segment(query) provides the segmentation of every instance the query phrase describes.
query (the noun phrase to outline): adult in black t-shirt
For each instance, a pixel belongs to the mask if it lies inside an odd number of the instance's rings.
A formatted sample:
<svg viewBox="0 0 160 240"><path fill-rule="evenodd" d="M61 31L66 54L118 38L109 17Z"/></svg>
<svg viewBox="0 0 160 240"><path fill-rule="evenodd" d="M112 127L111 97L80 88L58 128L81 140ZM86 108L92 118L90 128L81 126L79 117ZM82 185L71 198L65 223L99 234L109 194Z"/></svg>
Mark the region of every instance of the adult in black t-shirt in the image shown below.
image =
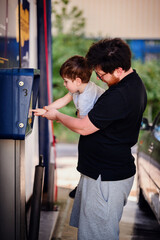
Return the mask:
<svg viewBox="0 0 160 240"><path fill-rule="evenodd" d="M146 106L147 98L145 88L141 80L136 71L131 68L131 52L129 46L119 38L113 39L106 39L99 41L91 46L86 56L89 65L93 67L98 79L106 83L109 87L96 103L94 107L84 119L73 118L52 109L43 116L51 120L57 120L73 131L81 134L79 142L79 156L77 169L82 175L76 193L70 223L73 226L78 227L78 240L85 240L93 239L100 240L115 240L119 239L119 222L121 218L124 206L126 202L132 186L135 172L134 158L131 153L131 147L136 144L138 137L142 116Z"/></svg>

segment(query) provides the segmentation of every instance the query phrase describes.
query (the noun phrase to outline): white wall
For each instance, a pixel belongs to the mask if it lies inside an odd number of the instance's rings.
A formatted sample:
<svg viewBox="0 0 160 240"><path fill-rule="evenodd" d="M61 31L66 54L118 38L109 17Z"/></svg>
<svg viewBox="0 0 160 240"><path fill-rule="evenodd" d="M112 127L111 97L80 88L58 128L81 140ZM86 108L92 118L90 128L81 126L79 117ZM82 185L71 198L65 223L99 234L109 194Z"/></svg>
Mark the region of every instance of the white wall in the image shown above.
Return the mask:
<svg viewBox="0 0 160 240"><path fill-rule="evenodd" d="M86 20L85 32L86 36L101 37L119 37L127 39L135 39L137 38L142 39L146 38L155 39L160 39L160 29L159 25L160 21L160 0L70 0L69 6L78 6L79 9L83 10L84 16Z"/></svg>

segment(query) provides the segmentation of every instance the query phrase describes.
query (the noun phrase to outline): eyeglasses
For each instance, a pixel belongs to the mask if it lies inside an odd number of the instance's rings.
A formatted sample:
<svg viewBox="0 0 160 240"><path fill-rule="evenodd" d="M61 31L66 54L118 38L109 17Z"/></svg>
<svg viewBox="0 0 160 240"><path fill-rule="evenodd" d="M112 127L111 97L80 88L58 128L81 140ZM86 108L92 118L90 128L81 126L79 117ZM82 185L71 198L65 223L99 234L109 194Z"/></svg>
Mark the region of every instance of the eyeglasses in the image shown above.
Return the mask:
<svg viewBox="0 0 160 240"><path fill-rule="evenodd" d="M100 76L95 70L96 75L99 79L103 81L102 77L107 74L105 73L102 75Z"/></svg>

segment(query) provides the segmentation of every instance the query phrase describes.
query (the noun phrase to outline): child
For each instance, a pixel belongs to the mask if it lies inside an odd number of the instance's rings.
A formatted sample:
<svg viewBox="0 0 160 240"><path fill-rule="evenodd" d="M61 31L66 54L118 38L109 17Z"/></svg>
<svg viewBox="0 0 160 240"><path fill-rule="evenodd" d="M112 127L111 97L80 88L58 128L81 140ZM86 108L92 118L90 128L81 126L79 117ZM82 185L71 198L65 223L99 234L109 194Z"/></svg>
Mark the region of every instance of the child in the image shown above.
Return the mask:
<svg viewBox="0 0 160 240"><path fill-rule="evenodd" d="M61 76L64 80L64 85L68 90L69 92L63 97L59 99L58 99L49 105L44 107L46 109L37 109L33 110L35 115L39 116L43 115L46 111L51 109L52 108L60 109L61 108L65 106L70 102L73 100L77 110L77 116L80 118L84 118L93 107L99 97L103 94L105 90L98 86L94 83L89 81L92 73L92 69L90 68L89 67L85 58L81 56L75 55L64 62L60 69L60 74ZM70 197L74 198L76 190L75 188L70 194Z"/></svg>

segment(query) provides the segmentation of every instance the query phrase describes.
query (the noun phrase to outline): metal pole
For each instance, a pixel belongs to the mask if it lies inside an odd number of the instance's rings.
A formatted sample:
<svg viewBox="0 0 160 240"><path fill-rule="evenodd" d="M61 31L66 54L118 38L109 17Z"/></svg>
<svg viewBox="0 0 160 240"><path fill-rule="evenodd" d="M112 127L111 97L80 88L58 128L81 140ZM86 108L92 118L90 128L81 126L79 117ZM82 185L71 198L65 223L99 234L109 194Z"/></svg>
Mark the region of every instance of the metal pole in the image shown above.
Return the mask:
<svg viewBox="0 0 160 240"><path fill-rule="evenodd" d="M42 191L43 187L44 173L43 158L41 154L40 159L40 163L39 165L35 167L35 175L34 184L32 201L31 206L30 224L29 227L29 240L37 240L39 235L40 214L41 208Z"/></svg>

